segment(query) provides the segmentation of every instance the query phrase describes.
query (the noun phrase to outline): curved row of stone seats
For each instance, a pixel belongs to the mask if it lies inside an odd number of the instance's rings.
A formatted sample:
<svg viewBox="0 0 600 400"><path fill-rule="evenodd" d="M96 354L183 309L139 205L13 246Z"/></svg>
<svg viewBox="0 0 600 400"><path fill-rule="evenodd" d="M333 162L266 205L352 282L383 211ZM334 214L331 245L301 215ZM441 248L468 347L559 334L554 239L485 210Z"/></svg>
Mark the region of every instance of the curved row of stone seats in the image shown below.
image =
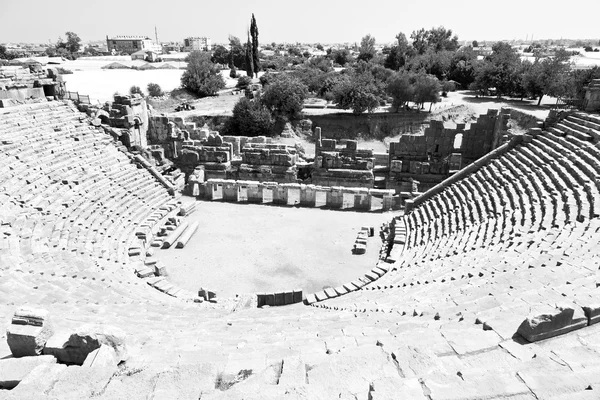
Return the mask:
<svg viewBox="0 0 600 400"><path fill-rule="evenodd" d="M158 208L170 201L171 197L160 183L145 169L141 168L106 135L87 124L71 103L49 102L11 108L0 111L0 120L6 121L0 134L0 150L3 155L0 164L0 191L3 200L0 215L2 224L1 249L25 255L50 251L69 251L123 263L127 263L127 243L134 229Z"/></svg>
<svg viewBox="0 0 600 400"><path fill-rule="evenodd" d="M421 318L452 319L458 315L471 321L480 321L506 339L511 338L529 311L562 303L574 304L583 307L593 305L600 296L596 289L600 281L597 271L600 264L600 256L594 250L600 235L600 221L598 217L598 202L600 190L599 170L600 154L596 145L575 135L561 137L545 132L534 136L423 203L404 218L408 227L406 243L400 250L392 249L392 259L396 261L395 267L379 280L348 296L319 303L316 307L357 312L389 312ZM507 299L518 304L505 306Z"/></svg>
<svg viewBox="0 0 600 400"><path fill-rule="evenodd" d="M132 398L277 399L289 397L300 399L359 398L387 399L396 398L399 391L410 398L438 400L452 398L476 399L512 397L522 399L550 398L554 395L574 396L597 384L600 358L596 352L600 324L538 344L524 344L502 338L493 330L486 330L457 316L451 320L406 316L395 313L343 313L298 305L282 308L242 310L225 316L218 310L199 308L195 304L112 303L107 306L101 304L54 304L53 316L72 315L76 318L53 318L57 330L74 329L83 323L96 322L100 318L127 330L130 355L124 367L106 375L100 369L77 367L47 379L48 392L37 392L39 398L64 398L65 394L81 398ZM0 311L9 316L14 309L0 304ZM27 387L15 388L14 395L25 395ZM76 383L68 380L74 375L81 378Z"/></svg>
<svg viewBox="0 0 600 400"><path fill-rule="evenodd" d="M184 303L147 288L145 282L134 277L126 262L118 264L77 252L81 233L90 234L88 203L102 215L103 207L95 202L94 191L111 191L118 197L120 190L101 178L96 183L80 177L83 170L75 170L67 183L52 182L41 192L64 190L64 199L58 198L59 219L54 208L38 203L39 210L28 205L28 190L18 200L11 197L10 185L0 191L0 209L2 246L0 250L0 268L11 268L0 280L0 297L11 299L0 303L0 314L10 316L20 305L48 306L57 329L71 331L84 323L109 324L126 330L131 355L123 367L105 371L97 368L69 367L57 375L43 374L36 387L24 385L10 392L0 391L0 398L141 398L264 399L397 398L399 393L414 399L485 398L551 399L584 398L598 386L600 323L536 344L523 344L510 337L528 313L558 300L584 305L594 294L599 261L597 255L598 219L566 213L564 205L571 201L578 212L576 198L565 181L565 191L546 196L546 186L555 188L553 179L563 181L557 170L529 167L530 185L512 174L512 162L527 163L514 153L513 161L500 160L464 182L422 204L423 210L405 217L410 226L401 257L394 257L396 270L388 272L371 288L318 304L329 309L295 305L283 308L237 310L233 314L209 304ZM126 238L137 220L151 225L157 208L146 218L120 216L106 227L115 229L113 235ZM51 226L58 234L59 245L49 252L37 252L40 242L30 238L44 236ZM0 331L0 358L7 354L5 332ZM113 179L130 185L127 174L118 175L118 167ZM496 185L489 195L487 182L492 176ZM126 156L115 153L115 158L128 166ZM590 196L580 196L582 212ZM353 312L340 312L329 306L339 307Z"/></svg>

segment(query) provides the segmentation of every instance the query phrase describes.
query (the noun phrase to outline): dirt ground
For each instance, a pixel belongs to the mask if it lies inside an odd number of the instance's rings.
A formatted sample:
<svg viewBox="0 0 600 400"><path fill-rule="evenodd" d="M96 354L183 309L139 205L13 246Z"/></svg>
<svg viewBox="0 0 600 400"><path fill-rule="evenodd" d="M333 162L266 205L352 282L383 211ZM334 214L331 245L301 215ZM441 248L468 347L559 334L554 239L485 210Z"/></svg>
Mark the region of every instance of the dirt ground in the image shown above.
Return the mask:
<svg viewBox="0 0 600 400"><path fill-rule="evenodd" d="M199 222L199 229L184 249L161 249L156 251L156 257L166 265L170 280L181 287L195 291L202 287L215 290L220 297L232 297L236 294L279 291L300 288L309 293L320 290L327 286L334 287L355 279L375 266L382 242L378 234L382 223L392 221L393 213L375 213L323 210L315 208L302 208L219 202L199 202L195 212L189 218L189 223ZM361 226L374 226L376 236L368 239L367 252L363 255L353 255L351 250Z"/></svg>

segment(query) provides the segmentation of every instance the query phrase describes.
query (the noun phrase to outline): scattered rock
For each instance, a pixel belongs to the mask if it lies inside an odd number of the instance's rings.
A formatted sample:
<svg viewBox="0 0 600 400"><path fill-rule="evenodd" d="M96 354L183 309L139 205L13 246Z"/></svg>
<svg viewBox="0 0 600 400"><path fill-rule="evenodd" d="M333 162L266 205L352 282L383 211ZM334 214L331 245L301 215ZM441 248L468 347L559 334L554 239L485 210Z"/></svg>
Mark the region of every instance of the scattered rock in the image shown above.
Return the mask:
<svg viewBox="0 0 600 400"><path fill-rule="evenodd" d="M83 365L88 355L103 346L111 347L114 352L116 363L127 359L127 354L125 342L125 333L121 330L117 328L109 326L93 325L86 325L77 329L76 333L64 332L58 333L49 341L44 350L44 354L49 354L54 356L62 363L79 365ZM103 359L108 355L102 354ZM91 358L89 363L93 363Z"/></svg>
<svg viewBox="0 0 600 400"><path fill-rule="evenodd" d="M54 333L49 317L48 310L28 308L24 307L17 310L13 316L11 325L7 328L7 341L10 349L14 357L34 356L42 354L43 349L47 341Z"/></svg>
<svg viewBox="0 0 600 400"><path fill-rule="evenodd" d="M545 313L533 317L529 317L521 323L521 324L516 332L530 342L534 342L563 334L587 325L587 319L583 313L583 310L578 307L566 306L558 306L553 312Z"/></svg>

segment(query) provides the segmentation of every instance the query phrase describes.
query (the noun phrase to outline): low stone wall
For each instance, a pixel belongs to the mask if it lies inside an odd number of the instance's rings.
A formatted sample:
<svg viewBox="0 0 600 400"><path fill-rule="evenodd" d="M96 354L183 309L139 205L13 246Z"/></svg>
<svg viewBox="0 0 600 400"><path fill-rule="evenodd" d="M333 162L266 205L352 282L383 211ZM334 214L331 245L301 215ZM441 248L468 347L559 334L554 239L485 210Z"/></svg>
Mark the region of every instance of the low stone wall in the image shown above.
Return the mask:
<svg viewBox="0 0 600 400"><path fill-rule="evenodd" d="M257 293L257 307L270 306L281 306L299 303L303 301L303 293L302 289L296 289L291 291L268 293Z"/></svg>
<svg viewBox="0 0 600 400"><path fill-rule="evenodd" d="M397 209L401 203L399 197L394 195L394 190L358 188L334 187L288 183L279 184L274 182L263 182L219 179L208 179L205 183L190 181L192 193L204 193L204 197L209 200L220 200L234 202L265 203L269 201L273 204L288 205L292 199L296 199L294 204L305 207L317 207L317 196L325 199L325 207L336 209L344 209L344 194L347 202L348 195L353 195L352 207L346 207L358 210L371 211L372 200L373 196L382 198L382 211Z"/></svg>

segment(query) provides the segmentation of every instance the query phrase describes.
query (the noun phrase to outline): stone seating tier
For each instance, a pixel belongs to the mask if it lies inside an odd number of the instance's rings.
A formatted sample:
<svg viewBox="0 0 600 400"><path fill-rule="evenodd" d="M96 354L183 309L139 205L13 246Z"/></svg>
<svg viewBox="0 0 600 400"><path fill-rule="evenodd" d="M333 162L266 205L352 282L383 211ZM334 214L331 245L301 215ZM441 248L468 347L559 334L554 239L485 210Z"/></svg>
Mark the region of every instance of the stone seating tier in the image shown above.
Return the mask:
<svg viewBox="0 0 600 400"><path fill-rule="evenodd" d="M52 111L63 124L57 131L48 123L23 122L22 134L0 129L0 299L0 311L7 321L21 306L43 307L49 310L57 331L72 331L86 322L113 325L126 331L130 357L119 367L43 366L29 373L12 391L0 391L0 398L86 398L319 399L342 398L387 399L403 396L416 399L596 399L600 368L598 345L600 324L587 324L597 321L600 220L597 215L599 150L593 136L552 131L537 134L479 167L416 206L409 215L394 215L392 243L382 254L388 271L375 279L325 289L313 306L298 304L284 307L240 309L242 302L222 304L184 302L148 287L152 285L169 293L161 277L140 279L133 274L137 260L127 252L152 239L152 231L170 207L171 196L145 168L140 168L106 136L86 127L66 104L16 106L11 112L0 110L0 123L6 120L18 128L17 119ZM578 310L582 316L580 329L532 344L515 334L528 315L551 316L557 304ZM9 367L20 359L0 359L0 382ZM5 339L1 341L0 358L9 354ZM595 124L592 117L575 117Z"/></svg>

